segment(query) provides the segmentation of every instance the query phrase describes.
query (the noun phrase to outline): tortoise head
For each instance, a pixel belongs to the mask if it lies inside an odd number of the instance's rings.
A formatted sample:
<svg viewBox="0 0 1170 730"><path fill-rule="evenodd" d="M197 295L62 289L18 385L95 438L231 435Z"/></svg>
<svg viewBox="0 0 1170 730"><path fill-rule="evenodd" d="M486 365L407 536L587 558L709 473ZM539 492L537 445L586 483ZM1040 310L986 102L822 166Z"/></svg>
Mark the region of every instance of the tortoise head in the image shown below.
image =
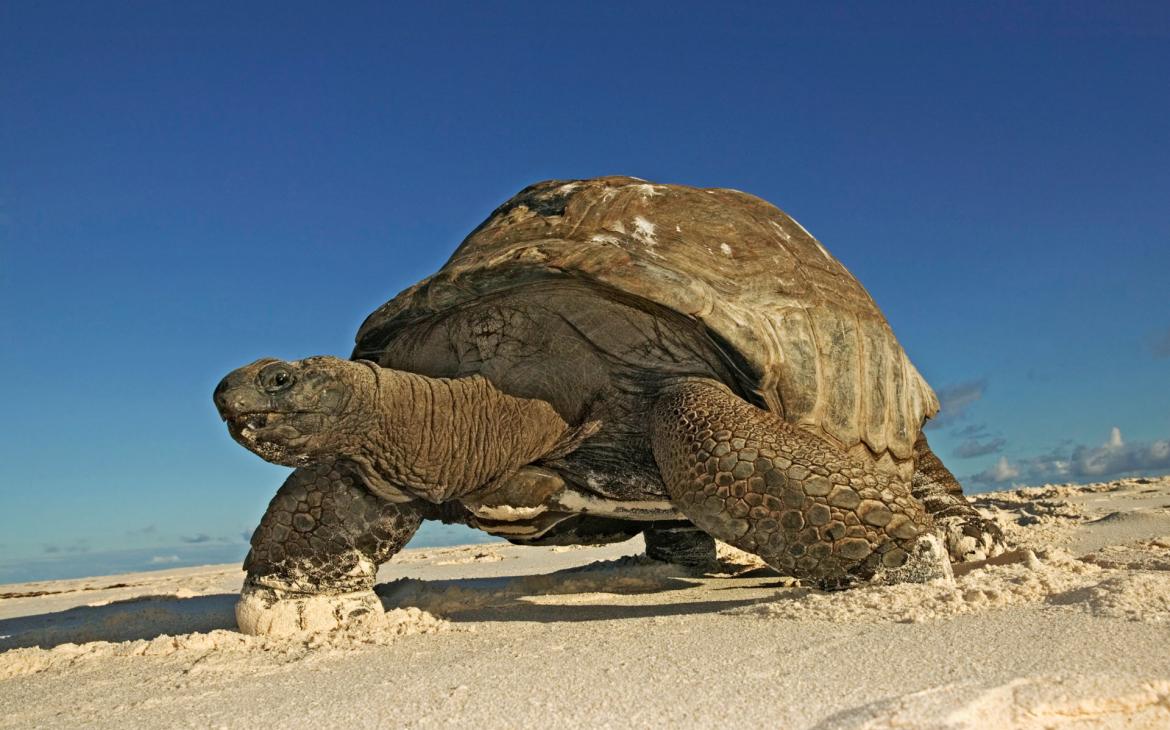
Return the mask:
<svg viewBox="0 0 1170 730"><path fill-rule="evenodd" d="M266 460L280 465L297 466L332 460L344 454L360 436L363 411L377 385L370 363L348 361L319 355L296 361L285 361L269 358L261 359L229 373L215 388L213 400L233 439Z"/></svg>

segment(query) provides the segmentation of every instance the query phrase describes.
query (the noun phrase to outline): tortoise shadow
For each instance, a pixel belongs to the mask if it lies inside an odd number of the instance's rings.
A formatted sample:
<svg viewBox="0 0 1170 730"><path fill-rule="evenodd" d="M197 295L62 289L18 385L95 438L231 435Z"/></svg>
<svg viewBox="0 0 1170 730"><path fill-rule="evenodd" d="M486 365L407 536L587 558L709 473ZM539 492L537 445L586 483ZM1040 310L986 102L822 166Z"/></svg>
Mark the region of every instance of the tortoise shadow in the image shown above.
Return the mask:
<svg viewBox="0 0 1170 730"><path fill-rule="evenodd" d="M584 604L562 605L539 604L516 599L511 599L488 607L471 609L441 616L446 620L455 623L500 622L568 623L624 620L642 618L657 618L675 616L716 614L730 609L753 605L775 599L764 597L742 599L710 600L662 604Z"/></svg>
<svg viewBox="0 0 1170 730"><path fill-rule="evenodd" d="M545 596L591 594L608 594L624 596L672 593L696 588L696 579L714 579L715 575L646 559L626 557L542 574L428 581L408 578L374 586L386 609L414 607L431 612L452 622L525 621L548 623L619 620L623 619L712 613L773 599L765 597L640 604L571 603L567 605L535 602L530 599ZM775 578L779 575L770 569L744 571L733 570L718 575L729 578ZM740 586L719 587L714 590L732 590ZM790 587L784 585L760 587Z"/></svg>
<svg viewBox="0 0 1170 730"><path fill-rule="evenodd" d="M158 636L212 631L217 629L236 630L234 608L238 593L207 595L185 598L169 595L142 596L113 602L98 606L80 606L61 611L0 620L0 651L19 648L38 647L48 649L62 644L100 641L117 642L154 639Z"/></svg>
<svg viewBox="0 0 1170 730"><path fill-rule="evenodd" d="M386 609L419 607L454 622L497 621L571 622L615 620L646 617L712 613L769 599L761 598L638 604L544 604L527 600L531 597L599 593L631 596L682 591L695 587L695 580L701 576L682 567L636 560L620 559L541 574L435 580L405 578L374 586ZM185 598L173 595L146 595L95 606L79 606L60 611L0 620L0 651L33 647L49 649L66 643L147 641L160 636L237 629L234 609L238 593L220 593ZM739 577L758 577L754 572Z"/></svg>

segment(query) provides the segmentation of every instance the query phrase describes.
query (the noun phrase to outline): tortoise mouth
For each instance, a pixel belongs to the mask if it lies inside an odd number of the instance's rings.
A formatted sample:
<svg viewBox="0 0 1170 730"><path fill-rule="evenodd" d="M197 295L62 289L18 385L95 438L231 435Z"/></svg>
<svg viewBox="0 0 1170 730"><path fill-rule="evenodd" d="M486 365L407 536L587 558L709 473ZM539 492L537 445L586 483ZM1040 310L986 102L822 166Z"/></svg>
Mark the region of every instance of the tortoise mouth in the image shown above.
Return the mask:
<svg viewBox="0 0 1170 730"><path fill-rule="evenodd" d="M321 411L297 410L295 411L257 411L240 413L224 417L232 434L246 437L251 436L267 428L278 426L284 420L289 417L301 415L324 415Z"/></svg>
<svg viewBox="0 0 1170 730"><path fill-rule="evenodd" d="M223 417L233 438L250 440L254 435L275 421L277 414L266 412L246 413L236 414Z"/></svg>
<svg viewBox="0 0 1170 730"><path fill-rule="evenodd" d="M273 414L265 412L256 412L239 414L226 418L230 426L239 431L250 430L255 431L267 426L270 418Z"/></svg>
<svg viewBox="0 0 1170 730"><path fill-rule="evenodd" d="M296 467L312 464L311 449L314 438L323 428L325 415L316 411L292 411L288 412L252 412L236 414L225 418L230 436L238 443L270 463Z"/></svg>

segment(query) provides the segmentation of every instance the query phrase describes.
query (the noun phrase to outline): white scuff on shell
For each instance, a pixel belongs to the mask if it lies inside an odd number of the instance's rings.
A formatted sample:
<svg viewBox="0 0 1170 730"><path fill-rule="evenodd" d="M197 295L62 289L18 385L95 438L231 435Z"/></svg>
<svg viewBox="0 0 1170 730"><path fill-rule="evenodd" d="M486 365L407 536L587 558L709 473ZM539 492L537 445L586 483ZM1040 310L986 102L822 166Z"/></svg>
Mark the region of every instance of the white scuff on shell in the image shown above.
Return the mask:
<svg viewBox="0 0 1170 730"><path fill-rule="evenodd" d="M652 222L641 216L636 216L633 221L634 229L633 236L644 243L648 246L653 246L657 244L657 240L655 236L656 225Z"/></svg>
<svg viewBox="0 0 1170 730"><path fill-rule="evenodd" d="M614 235L603 233L592 234L590 238L591 242L615 245L620 245L620 239Z"/></svg>

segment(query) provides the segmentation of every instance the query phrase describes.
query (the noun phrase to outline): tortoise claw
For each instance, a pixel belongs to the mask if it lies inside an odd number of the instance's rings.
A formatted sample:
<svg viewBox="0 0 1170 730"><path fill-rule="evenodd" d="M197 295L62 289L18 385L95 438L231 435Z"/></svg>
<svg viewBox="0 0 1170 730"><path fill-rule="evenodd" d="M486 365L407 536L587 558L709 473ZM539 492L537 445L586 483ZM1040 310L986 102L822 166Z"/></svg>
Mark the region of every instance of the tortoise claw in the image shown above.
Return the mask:
<svg viewBox="0 0 1170 730"><path fill-rule="evenodd" d="M952 561L956 563L983 560L1002 554L1007 550L1007 544L1002 532L996 524L978 515L963 515L950 517L936 518L935 522L940 529Z"/></svg>

